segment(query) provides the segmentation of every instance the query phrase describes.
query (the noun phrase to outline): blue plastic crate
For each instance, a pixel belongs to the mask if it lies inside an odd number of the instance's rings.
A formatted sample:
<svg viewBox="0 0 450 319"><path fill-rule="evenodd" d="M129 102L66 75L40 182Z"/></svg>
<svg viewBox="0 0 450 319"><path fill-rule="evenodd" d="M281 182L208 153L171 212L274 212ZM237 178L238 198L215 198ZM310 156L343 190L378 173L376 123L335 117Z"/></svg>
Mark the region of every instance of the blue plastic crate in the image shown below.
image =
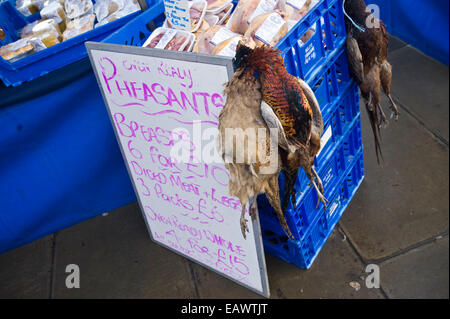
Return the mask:
<svg viewBox="0 0 450 319"><path fill-rule="evenodd" d="M344 17L340 0L322 0L306 14L306 16L295 25L276 46L282 53L288 72L301 78L305 79L315 74L318 70L317 66L322 65L336 49L342 46L345 41L346 35ZM305 44L300 40L310 28L315 28L314 34Z"/></svg>
<svg viewBox="0 0 450 319"><path fill-rule="evenodd" d="M328 200L333 199L334 195L340 187L340 181L345 173L354 161L355 155L362 151L362 143L360 137L361 133L360 118L358 114L344 135L333 147L323 165L318 171L324 187L325 196ZM301 172L305 177L301 184L296 184L296 209L294 210L290 202L284 216L292 233L297 240L303 239L311 226L322 213L324 208L322 203L316 208L318 198L315 189L309 186L309 181L301 168ZM275 214L265 195L258 196L258 206L261 224L261 228L282 236L284 232L281 227ZM284 183L283 178L280 178L280 194L284 194ZM329 207L333 206L330 201Z"/></svg>
<svg viewBox="0 0 450 319"><path fill-rule="evenodd" d="M265 252L266 252L287 262L297 265L298 267L308 269L312 264L322 248L359 187L364 177L363 158L363 154L361 149L350 166L340 180L339 186L331 198L329 210L323 211L308 229L302 240L292 240L269 229L262 229L262 233Z"/></svg>
<svg viewBox="0 0 450 319"><path fill-rule="evenodd" d="M29 16L25 16L18 11L16 10L21 17L21 18L25 19L28 23L33 22L41 18L40 14L38 13L33 14ZM10 2L13 7L15 8L15 7L17 0L3 0Z"/></svg>
<svg viewBox="0 0 450 319"><path fill-rule="evenodd" d="M315 74L305 79L314 92L320 106L323 119L326 123L330 114L337 99L340 99L347 91L349 86L351 86L354 82L348 71L347 57L346 53L342 45L331 52L328 60L321 65L316 67Z"/></svg>
<svg viewBox="0 0 450 319"><path fill-rule="evenodd" d="M342 10L339 5L340 0L321 0L316 6L285 35L276 46L282 53L287 69L291 74L304 78L311 76L317 71L316 67L323 64L337 48L342 47L346 37L344 20ZM162 25L165 17L163 13L165 7L161 3L154 12L146 12L139 17L135 19L107 38L102 42L121 44L126 42L130 45L141 46L150 35L154 28ZM310 29L315 26L317 30L312 37L304 44L299 44L298 40ZM151 24L150 28L147 23Z"/></svg>
<svg viewBox="0 0 450 319"><path fill-rule="evenodd" d="M164 8L164 3L160 0L154 0L154 3L151 9L145 11L140 15L123 26L104 39L102 42L116 44L120 44L132 46L142 46L147 39L156 27L161 27L165 19Z"/></svg>
<svg viewBox="0 0 450 319"><path fill-rule="evenodd" d="M6 86L17 86L26 81L32 80L41 76L87 57L87 52L83 42L88 41L101 41L119 28L142 13L138 11L127 16L77 36L73 38L41 51L11 63L0 58L0 78ZM4 41L2 44L8 43L18 38L17 31L23 27L27 22L7 0L0 4L0 26L7 34L8 41ZM145 12L151 12L157 10L156 5L158 0L148 0L148 10Z"/></svg>
<svg viewBox="0 0 450 319"><path fill-rule="evenodd" d="M0 46L4 45L17 40L17 36L16 31L17 28L21 28L28 23L24 16L19 13L12 4L8 1L0 1L0 27L4 31L5 35L5 39L3 40L0 39Z"/></svg>

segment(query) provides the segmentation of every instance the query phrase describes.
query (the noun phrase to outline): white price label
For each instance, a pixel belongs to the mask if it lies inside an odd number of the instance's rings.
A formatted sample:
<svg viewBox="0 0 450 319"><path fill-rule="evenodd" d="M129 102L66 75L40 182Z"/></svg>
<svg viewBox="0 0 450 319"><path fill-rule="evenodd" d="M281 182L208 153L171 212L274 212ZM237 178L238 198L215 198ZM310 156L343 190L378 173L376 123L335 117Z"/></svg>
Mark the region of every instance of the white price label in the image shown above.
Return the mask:
<svg viewBox="0 0 450 319"><path fill-rule="evenodd" d="M248 20L247 23L250 24L253 19L257 16L262 14L271 12L274 10L276 3L274 0L262 0L260 2L255 10Z"/></svg>
<svg viewBox="0 0 450 319"><path fill-rule="evenodd" d="M166 16L170 24L173 28L186 30L191 31L191 26L189 4L189 0L164 0L164 4L165 8Z"/></svg>
<svg viewBox="0 0 450 319"><path fill-rule="evenodd" d="M232 37L240 35L236 33L235 33L230 30L226 28L220 28L215 34L211 40L210 41L211 44L216 45Z"/></svg>
<svg viewBox="0 0 450 319"><path fill-rule="evenodd" d="M258 29L255 34L255 38L265 43L266 44L270 44L275 35L279 32L280 28L284 25L285 21L283 19L279 14L275 13L273 13L268 17Z"/></svg>
<svg viewBox="0 0 450 319"><path fill-rule="evenodd" d="M293 7L298 10L302 9L306 2L306 0L287 0L286 3L287 4Z"/></svg>
<svg viewBox="0 0 450 319"><path fill-rule="evenodd" d="M172 40L175 35L177 31L172 29L167 29L167 30L162 37L158 43L158 44L154 47L160 49L164 49L168 43Z"/></svg>
<svg viewBox="0 0 450 319"><path fill-rule="evenodd" d="M328 128L323 134L321 138L321 147L319 151L316 156L317 157L319 156L321 152L324 148L327 143L332 136L332 129L330 125Z"/></svg>

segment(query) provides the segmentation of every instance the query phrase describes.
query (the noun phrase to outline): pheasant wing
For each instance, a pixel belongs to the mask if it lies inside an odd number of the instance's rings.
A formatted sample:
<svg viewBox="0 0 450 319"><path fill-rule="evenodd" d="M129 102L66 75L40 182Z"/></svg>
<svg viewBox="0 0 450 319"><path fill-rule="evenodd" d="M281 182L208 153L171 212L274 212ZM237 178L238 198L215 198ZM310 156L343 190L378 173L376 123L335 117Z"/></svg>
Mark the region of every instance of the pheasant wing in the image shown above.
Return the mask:
<svg viewBox="0 0 450 319"><path fill-rule="evenodd" d="M283 127L280 121L276 115L275 114L273 110L266 102L262 101L261 106L261 114L265 122L269 129L276 129L278 132L278 145L283 149L289 152L293 151L292 147L287 140Z"/></svg>
<svg viewBox="0 0 450 319"><path fill-rule="evenodd" d="M302 90L305 95L313 114L313 121L315 128L319 135L321 135L323 131L323 121L321 113L319 104L316 97L314 93L310 87L306 82L299 78L298 77L298 81Z"/></svg>
<svg viewBox="0 0 450 319"><path fill-rule="evenodd" d="M349 33L347 37L346 43L347 49L347 55L349 64L349 68L352 75L355 79L359 86L363 82L364 78L364 71L363 60L361 52L356 39Z"/></svg>

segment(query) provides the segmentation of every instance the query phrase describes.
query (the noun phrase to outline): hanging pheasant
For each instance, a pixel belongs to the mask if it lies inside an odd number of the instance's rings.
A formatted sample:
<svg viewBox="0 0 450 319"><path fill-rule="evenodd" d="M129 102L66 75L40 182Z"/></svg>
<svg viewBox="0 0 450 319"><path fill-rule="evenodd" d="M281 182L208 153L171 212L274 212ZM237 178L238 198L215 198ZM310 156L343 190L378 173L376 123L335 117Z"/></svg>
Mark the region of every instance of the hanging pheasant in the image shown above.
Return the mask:
<svg viewBox="0 0 450 319"><path fill-rule="evenodd" d="M219 116L219 148L221 155L230 174L229 189L230 195L239 197L242 207L240 222L241 229L244 239L248 230L247 221L245 217L247 204L249 203L250 216L254 217L257 203L256 196L260 194L265 193L278 218L283 229L289 237L294 238L289 229L283 214L280 201L278 179L281 167L281 160L277 144L273 145L268 128L261 111L262 96L260 83L253 75L243 68L239 68L227 84L225 90L226 102ZM269 107L272 114L265 116L274 121L276 117ZM237 141L243 141L240 145Z"/></svg>
<svg viewBox="0 0 450 319"><path fill-rule="evenodd" d="M320 150L320 140L323 129L323 121L318 103L313 92L305 82L289 74L285 68L283 59L278 50L268 46L259 47L252 49L241 43L238 47L235 59L235 67L244 67L259 77L264 102L262 106L262 113L269 127L280 127L279 145L285 179L285 191L283 205L283 212L287 208L290 198L295 209L294 187L298 174L298 168L302 167L310 180L311 185L316 189L318 197L317 205L322 202L326 209L326 200L322 183L314 167L314 158ZM267 106L276 114L276 122L271 117L265 118Z"/></svg>
<svg viewBox="0 0 450 319"><path fill-rule="evenodd" d="M381 150L381 144L380 128L388 123L386 117L380 103L381 88L387 96L390 102L390 107L397 121L399 112L397 107L391 96L390 91L392 76L392 65L387 61L389 37L385 26L381 20L375 18L371 12L367 9L364 0L344 0L344 12L346 16L347 39L346 41L348 61L350 71L360 88L362 96L365 102L375 140L375 147L378 164L383 156ZM367 21L371 22L374 26L366 26Z"/></svg>

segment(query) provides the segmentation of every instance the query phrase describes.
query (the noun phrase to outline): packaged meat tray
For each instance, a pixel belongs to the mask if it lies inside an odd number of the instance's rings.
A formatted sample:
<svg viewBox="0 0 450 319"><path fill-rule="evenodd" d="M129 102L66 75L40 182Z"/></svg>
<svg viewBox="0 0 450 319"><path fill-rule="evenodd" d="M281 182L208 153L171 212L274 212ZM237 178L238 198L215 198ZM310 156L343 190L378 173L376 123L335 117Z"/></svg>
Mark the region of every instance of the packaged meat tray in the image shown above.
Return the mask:
<svg viewBox="0 0 450 319"><path fill-rule="evenodd" d="M161 49L179 51L188 51L192 49L192 46L195 39L194 35L190 32L168 28L161 27L154 30L150 37L149 37L142 46L145 47Z"/></svg>

